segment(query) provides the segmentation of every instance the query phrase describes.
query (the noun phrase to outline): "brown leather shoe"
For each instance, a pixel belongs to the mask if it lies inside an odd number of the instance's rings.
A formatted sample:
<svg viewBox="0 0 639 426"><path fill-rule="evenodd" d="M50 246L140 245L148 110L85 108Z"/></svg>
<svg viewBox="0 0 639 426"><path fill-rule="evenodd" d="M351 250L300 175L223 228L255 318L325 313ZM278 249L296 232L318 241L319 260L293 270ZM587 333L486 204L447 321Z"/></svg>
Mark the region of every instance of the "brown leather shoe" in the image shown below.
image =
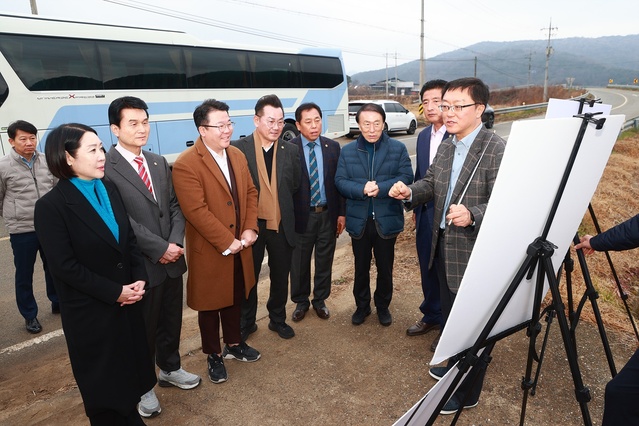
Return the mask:
<svg viewBox="0 0 639 426"><path fill-rule="evenodd" d="M439 329L439 325L435 324L425 323L421 321L417 321L414 325L410 326L406 331L407 336L416 336L425 334L432 330Z"/></svg>
<svg viewBox="0 0 639 426"><path fill-rule="evenodd" d="M294 322L298 322L304 319L305 315L308 310L308 307L305 308L297 307L294 311L292 315L292 319Z"/></svg>
<svg viewBox="0 0 639 426"><path fill-rule="evenodd" d="M325 320L329 318L330 317L330 313L327 307L325 306L321 307L314 307L314 309L316 312L318 317Z"/></svg>
<svg viewBox="0 0 639 426"><path fill-rule="evenodd" d="M440 331L436 337L431 344L430 348L431 352L435 352L440 339L442 333L441 330Z"/></svg>

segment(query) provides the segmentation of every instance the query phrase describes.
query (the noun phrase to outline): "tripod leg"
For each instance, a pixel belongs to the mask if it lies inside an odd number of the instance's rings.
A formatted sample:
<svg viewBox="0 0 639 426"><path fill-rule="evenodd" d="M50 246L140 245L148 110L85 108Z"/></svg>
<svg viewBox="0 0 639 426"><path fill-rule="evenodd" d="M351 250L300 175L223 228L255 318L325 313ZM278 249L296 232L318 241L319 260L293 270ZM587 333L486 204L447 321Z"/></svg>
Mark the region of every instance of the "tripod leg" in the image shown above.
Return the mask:
<svg viewBox="0 0 639 426"><path fill-rule="evenodd" d="M578 249L577 253L578 259L586 287L586 294L590 300L593 312L594 313L598 329L602 342L604 350L612 377L616 376L617 372L610 346L604 326L600 311L597 302L598 294L593 285L589 272L585 257L582 251ZM576 245L579 241L579 239L576 235L574 241Z"/></svg>
<svg viewBox="0 0 639 426"><path fill-rule="evenodd" d="M580 407L585 426L591 426L592 424L587 404L591 398L589 389L584 386L579 368L577 354L570 335L570 331L564 308L559 290L558 283L554 274L551 256L543 258L544 269L549 282L549 286L552 294L552 303L557 314L557 319L561 332L575 388L575 394Z"/></svg>
<svg viewBox="0 0 639 426"><path fill-rule="evenodd" d="M625 308L637 339L639 342L639 332L635 323L634 319L627 302L628 295L627 295L622 287L611 258L608 252L606 250L605 255L609 265L620 296ZM588 208L594 225L597 232L599 234L602 232L597 219L593 208L591 204L589 204Z"/></svg>

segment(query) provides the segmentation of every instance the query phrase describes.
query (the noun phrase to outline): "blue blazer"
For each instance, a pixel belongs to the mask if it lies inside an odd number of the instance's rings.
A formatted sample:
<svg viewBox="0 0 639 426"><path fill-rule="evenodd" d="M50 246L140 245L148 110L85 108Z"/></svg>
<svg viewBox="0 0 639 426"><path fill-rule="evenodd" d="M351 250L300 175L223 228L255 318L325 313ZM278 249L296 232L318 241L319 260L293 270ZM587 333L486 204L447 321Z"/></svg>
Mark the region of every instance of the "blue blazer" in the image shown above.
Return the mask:
<svg viewBox="0 0 639 426"><path fill-rule="evenodd" d="M416 150L416 169L414 177L414 182L416 182L424 177L430 165L430 141L432 128L432 124L420 132L417 139ZM416 219L415 224L417 233L422 225L430 231L432 229L432 225L434 218L434 204L432 200L415 209ZM447 132L445 132L442 141L447 139L451 135Z"/></svg>

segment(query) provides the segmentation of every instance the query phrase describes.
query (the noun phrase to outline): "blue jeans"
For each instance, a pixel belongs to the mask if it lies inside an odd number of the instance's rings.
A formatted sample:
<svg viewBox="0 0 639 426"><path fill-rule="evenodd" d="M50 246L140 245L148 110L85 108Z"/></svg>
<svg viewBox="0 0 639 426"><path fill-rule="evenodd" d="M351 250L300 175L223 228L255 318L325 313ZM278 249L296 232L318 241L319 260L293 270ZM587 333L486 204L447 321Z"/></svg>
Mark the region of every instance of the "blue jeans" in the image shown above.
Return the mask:
<svg viewBox="0 0 639 426"><path fill-rule="evenodd" d="M27 321L37 317L38 311L38 307L33 292L33 279L34 267L36 256L39 250L44 269L47 295L53 306L58 304L58 298L53 284L53 280L48 270L46 259L40 245L35 232L26 232L28 233L10 234L10 241L14 256L16 301L21 314Z"/></svg>

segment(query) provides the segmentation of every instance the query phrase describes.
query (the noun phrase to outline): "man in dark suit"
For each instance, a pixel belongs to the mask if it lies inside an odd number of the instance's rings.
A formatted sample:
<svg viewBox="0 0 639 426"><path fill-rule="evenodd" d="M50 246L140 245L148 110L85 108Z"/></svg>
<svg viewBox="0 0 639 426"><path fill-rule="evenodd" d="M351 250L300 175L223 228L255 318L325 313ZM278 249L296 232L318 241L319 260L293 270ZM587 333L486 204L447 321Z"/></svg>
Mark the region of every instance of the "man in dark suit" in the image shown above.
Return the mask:
<svg viewBox="0 0 639 426"><path fill-rule="evenodd" d="M106 178L115 184L121 194L140 249L145 259L145 264L149 279L143 304L150 354L160 369L159 382L160 386L176 386L182 389L192 389L200 384L200 377L181 368L179 349L183 307L183 275L187 270L182 246L184 238L185 220L180 208L174 191L170 169L164 157L142 149L149 137L150 129L146 102L134 97L122 97L111 102L108 113L111 130L119 142L108 151L105 168ZM138 410L143 417L152 417L159 414L162 409L152 389L142 397Z"/></svg>
<svg viewBox="0 0 639 426"><path fill-rule="evenodd" d="M405 200L409 209L429 201L434 200L434 222L431 246L430 268L434 266L440 282L440 293L442 312L445 322L450 313L480 227L492 190L505 149L505 141L497 135L487 130L482 124L481 118L489 99L489 88L480 80L475 78L464 78L448 82L444 89L442 103L439 107L442 112L447 131L454 135L442 142L433 161L424 178L408 186L398 181L389 192L390 197ZM473 378L469 376L442 409L441 414L452 414L463 408L469 408L477 405L486 369L485 365L479 367L477 380L473 383ZM439 380L457 359L450 359L448 367L432 367L430 375ZM486 347L484 354L489 357L494 343Z"/></svg>
<svg viewBox="0 0 639 426"><path fill-rule="evenodd" d="M439 333L430 346L431 351L434 351L439 340L443 326L439 289L439 284L436 272L428 267L431 253L431 248L434 208L434 204L432 200L414 209L414 220L416 228L416 245L420 267L422 292L424 297L419 309L424 316L406 330L407 336L415 336L425 334L432 330L440 329ZM442 99L442 91L447 82L443 80L432 80L425 83L420 91L420 97L422 104L424 118L431 124L418 135L416 150L416 168L414 182L424 178L441 142L449 137L446 127L443 123L442 113L439 109Z"/></svg>
<svg viewBox="0 0 639 426"><path fill-rule="evenodd" d="M265 250L268 250L268 261L270 272L270 292L267 304L270 321L268 327L282 338L288 339L294 337L294 330L286 322L286 304L288 297L288 279L290 268L292 251L295 244L295 221L293 195L299 187L300 173L298 147L280 138L284 125L284 110L280 99L275 95L265 95L258 100L255 107L254 123L256 128L253 134L231 143L243 152L246 157L254 184L258 191L258 223L259 233L257 241L253 246L253 258L256 282L258 281ZM252 289L247 300L243 302L241 325L243 341L256 330L257 298L257 283Z"/></svg>
<svg viewBox="0 0 639 426"><path fill-rule="evenodd" d="M320 319L329 319L330 313L325 303L331 292L332 267L337 235L341 234L345 226L345 201L335 188L335 175L340 152L340 145L333 140L320 136L322 129L322 113L320 107L314 103L304 103L298 107L295 113L297 127L301 134L290 141L299 147L301 179L300 188L294 195L295 219L295 230L297 234L297 242L293 251L291 269L291 300L297 304L292 316L292 321L301 321L310 307L309 299L311 291L311 257L315 250L315 271L312 306Z"/></svg>

